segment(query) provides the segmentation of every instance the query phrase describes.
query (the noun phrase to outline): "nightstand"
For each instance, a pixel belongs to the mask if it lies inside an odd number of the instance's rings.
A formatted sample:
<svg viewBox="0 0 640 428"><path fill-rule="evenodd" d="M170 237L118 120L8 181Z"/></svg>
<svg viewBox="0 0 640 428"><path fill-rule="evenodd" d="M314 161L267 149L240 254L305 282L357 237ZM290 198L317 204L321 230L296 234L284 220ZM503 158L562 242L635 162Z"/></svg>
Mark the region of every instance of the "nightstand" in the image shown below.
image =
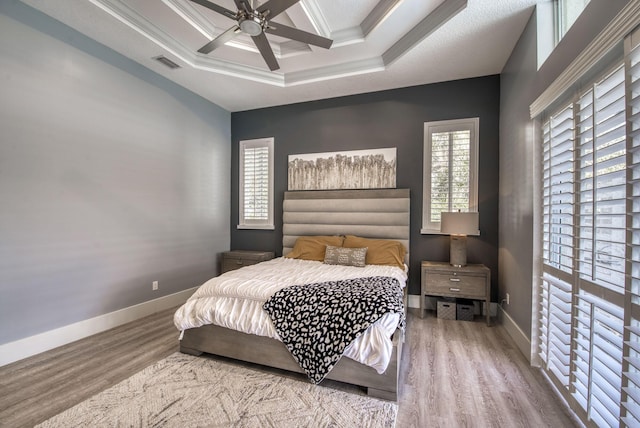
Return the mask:
<svg viewBox="0 0 640 428"><path fill-rule="evenodd" d="M423 261L421 265L421 281L420 314L423 318L426 312L425 305L425 296L454 297L485 301L484 309L486 313L486 319L487 325L490 325L490 269L484 265L478 264L472 264L461 267L455 267L447 263Z"/></svg>
<svg viewBox="0 0 640 428"><path fill-rule="evenodd" d="M222 255L222 273L241 268L241 267L256 264L263 261L274 259L274 252L260 251L236 250L224 252Z"/></svg>

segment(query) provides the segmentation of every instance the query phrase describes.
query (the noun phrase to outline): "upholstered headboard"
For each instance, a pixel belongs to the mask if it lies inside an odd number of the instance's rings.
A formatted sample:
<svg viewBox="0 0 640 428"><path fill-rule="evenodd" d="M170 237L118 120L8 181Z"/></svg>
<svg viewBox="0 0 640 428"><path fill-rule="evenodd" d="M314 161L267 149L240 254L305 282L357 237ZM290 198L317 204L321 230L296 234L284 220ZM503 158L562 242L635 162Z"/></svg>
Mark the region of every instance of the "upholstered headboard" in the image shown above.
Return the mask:
<svg viewBox="0 0 640 428"><path fill-rule="evenodd" d="M295 191L285 192L283 206L283 256L290 252L298 237L312 235L355 235L368 238L393 239L403 243L409 253L410 219L410 189L368 189L364 190Z"/></svg>

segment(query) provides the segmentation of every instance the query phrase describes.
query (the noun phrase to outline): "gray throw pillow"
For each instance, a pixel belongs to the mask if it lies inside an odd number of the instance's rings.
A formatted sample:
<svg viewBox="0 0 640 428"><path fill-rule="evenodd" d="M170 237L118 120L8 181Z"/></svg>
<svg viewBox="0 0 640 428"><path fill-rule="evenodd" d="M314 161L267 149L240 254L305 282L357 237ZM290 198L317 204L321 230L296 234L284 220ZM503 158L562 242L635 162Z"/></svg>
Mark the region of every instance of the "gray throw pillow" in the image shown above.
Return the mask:
<svg viewBox="0 0 640 428"><path fill-rule="evenodd" d="M331 246L327 245L326 249L324 262L325 264L340 265L360 267L364 267L366 258L367 248L348 248Z"/></svg>

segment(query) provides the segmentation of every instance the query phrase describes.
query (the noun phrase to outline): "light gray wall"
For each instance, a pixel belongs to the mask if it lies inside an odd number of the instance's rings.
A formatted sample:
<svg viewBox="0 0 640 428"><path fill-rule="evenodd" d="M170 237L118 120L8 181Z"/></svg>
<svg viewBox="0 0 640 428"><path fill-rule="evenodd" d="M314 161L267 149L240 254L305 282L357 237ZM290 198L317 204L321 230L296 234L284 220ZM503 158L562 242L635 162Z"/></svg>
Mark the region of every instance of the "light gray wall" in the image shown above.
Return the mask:
<svg viewBox="0 0 640 428"><path fill-rule="evenodd" d="M1 1L0 10L0 344L6 343L193 287L217 273L217 253L229 249L230 153L230 113L17 1ZM151 282L158 279L160 291L152 291Z"/></svg>
<svg viewBox="0 0 640 428"><path fill-rule="evenodd" d="M504 69L501 75L500 127L500 165L499 250L499 295L501 299L510 293L510 304L503 307L523 332L531 339L532 296L533 272L534 169L540 136L540 123L529 118L529 106L558 76L602 30L628 2L628 0L592 0L583 13L538 71L536 67L537 25L535 14L531 18Z"/></svg>

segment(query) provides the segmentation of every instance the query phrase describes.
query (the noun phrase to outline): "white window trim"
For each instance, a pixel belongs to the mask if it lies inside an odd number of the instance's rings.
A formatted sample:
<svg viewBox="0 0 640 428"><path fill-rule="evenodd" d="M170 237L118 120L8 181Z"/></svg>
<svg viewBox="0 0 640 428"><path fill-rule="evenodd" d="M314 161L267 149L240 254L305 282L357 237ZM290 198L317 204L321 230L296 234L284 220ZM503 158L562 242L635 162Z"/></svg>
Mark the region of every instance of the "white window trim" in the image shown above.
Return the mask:
<svg viewBox="0 0 640 428"><path fill-rule="evenodd" d="M243 140L239 142L239 221L236 229L255 229L274 230L274 140L273 136L268 138L264 138L248 140ZM245 148L266 147L269 151L268 181L269 196L268 219L263 221L245 220L244 215L244 192L245 188L244 177L244 152Z"/></svg>
<svg viewBox="0 0 640 428"><path fill-rule="evenodd" d="M466 129L471 129L470 166L470 185L469 212L477 212L478 208L478 174L479 121L479 117L475 118L470 118L429 122L424 122L423 176L423 210L421 234L442 234L440 231L440 223L434 223L430 221L431 203L431 153L432 145L431 136L433 132L452 131Z"/></svg>

